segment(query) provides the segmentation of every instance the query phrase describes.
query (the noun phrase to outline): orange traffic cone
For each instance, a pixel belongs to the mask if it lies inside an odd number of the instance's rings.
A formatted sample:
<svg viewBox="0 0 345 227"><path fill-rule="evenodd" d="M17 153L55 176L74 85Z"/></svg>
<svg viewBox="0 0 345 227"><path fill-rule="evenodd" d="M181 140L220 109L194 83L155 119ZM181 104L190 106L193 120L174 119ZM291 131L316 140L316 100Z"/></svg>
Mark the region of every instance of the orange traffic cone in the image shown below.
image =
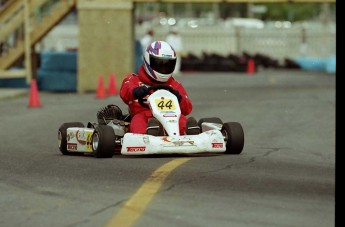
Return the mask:
<svg viewBox="0 0 345 227"><path fill-rule="evenodd" d="M253 59L251 57L248 61L247 66L247 74L252 75L250 74L254 74L256 70L255 69L255 63Z"/></svg>
<svg viewBox="0 0 345 227"><path fill-rule="evenodd" d="M100 75L99 74L98 85L96 92L96 98L101 99L103 99L107 97L106 90L105 90L103 77L104 76Z"/></svg>
<svg viewBox="0 0 345 227"><path fill-rule="evenodd" d="M117 95L118 93L117 87L116 84L115 75L113 74L111 74L109 80L108 94L111 95Z"/></svg>
<svg viewBox="0 0 345 227"><path fill-rule="evenodd" d="M38 92L37 83L35 79L32 79L31 82L30 88L29 101L28 106L29 108L34 107L39 107L41 106L40 101L40 100Z"/></svg>

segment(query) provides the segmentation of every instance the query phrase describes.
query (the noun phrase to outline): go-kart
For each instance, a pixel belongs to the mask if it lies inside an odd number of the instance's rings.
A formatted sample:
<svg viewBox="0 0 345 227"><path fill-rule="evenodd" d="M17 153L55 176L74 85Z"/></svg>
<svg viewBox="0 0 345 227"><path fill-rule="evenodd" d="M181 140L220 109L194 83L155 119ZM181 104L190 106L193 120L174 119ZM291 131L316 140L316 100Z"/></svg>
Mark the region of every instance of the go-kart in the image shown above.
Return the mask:
<svg viewBox="0 0 345 227"><path fill-rule="evenodd" d="M110 105L98 111L97 115L98 119L97 123L88 122L86 128L82 122L70 122L62 124L58 131L59 150L65 155L72 155L78 153L91 154L97 158L109 158L118 153L125 155L175 154L215 153L238 154L242 152L244 145L244 133L241 124L237 122L229 122L223 123L221 119L217 117L201 118L197 123L201 130L199 134L193 135L180 135L179 128L179 120L181 113L180 107L177 98L172 92L172 87L165 85L156 85L148 88L150 92L147 98L141 98L137 101L143 106L151 109L153 115L160 123L164 130L164 134L157 136L146 134L137 134L129 132L129 128L131 117L130 113L123 115L120 109L121 114L113 112L116 105Z"/></svg>

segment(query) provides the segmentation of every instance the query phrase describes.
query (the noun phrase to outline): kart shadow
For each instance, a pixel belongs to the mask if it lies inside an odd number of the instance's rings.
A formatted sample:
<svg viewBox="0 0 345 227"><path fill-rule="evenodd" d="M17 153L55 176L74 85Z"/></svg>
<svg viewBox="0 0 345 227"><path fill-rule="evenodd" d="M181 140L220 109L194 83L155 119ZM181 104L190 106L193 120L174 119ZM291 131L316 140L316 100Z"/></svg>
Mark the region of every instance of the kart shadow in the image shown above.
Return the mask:
<svg viewBox="0 0 345 227"><path fill-rule="evenodd" d="M116 154L112 157L114 158L129 159L133 158L138 159L138 158L142 159L163 158L179 158L192 157L190 158L197 157L211 157L225 155L222 153L200 153L196 154L156 154L138 155L126 155Z"/></svg>
<svg viewBox="0 0 345 227"><path fill-rule="evenodd" d="M165 158L184 158L188 157L192 158L196 157L200 158L204 157L204 158L208 157L221 156L225 154L223 153L207 153L187 154L156 154L136 155L123 155L119 153L115 153L112 158L121 159L140 159ZM94 156L90 154L80 153L73 153L66 155L62 155L63 156L81 157L90 158L95 158ZM108 158L98 158L101 159L110 159ZM61 155L61 154L55 154L57 155Z"/></svg>

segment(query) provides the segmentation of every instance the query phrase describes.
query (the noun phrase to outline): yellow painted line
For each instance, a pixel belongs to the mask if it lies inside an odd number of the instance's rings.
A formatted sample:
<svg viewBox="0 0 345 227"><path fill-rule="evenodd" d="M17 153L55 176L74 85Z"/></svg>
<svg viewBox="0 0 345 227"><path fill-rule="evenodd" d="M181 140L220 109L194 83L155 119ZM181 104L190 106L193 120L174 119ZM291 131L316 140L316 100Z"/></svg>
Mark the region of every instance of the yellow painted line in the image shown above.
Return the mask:
<svg viewBox="0 0 345 227"><path fill-rule="evenodd" d="M132 226L142 213L150 202L154 196L158 191L166 178L174 169L188 161L192 159L189 158L184 158L180 159L176 159L165 164L156 170L151 175L137 191L124 205L124 207L113 217L110 220L105 227L113 227L117 226L126 227Z"/></svg>

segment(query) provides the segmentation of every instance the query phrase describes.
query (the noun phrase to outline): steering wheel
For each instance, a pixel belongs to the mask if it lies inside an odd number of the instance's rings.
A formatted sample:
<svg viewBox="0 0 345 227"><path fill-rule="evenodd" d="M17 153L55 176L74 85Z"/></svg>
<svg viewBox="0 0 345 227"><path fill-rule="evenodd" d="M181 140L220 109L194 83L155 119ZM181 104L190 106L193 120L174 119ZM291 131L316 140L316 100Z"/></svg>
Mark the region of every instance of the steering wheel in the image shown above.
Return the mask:
<svg viewBox="0 0 345 227"><path fill-rule="evenodd" d="M148 87L149 93L150 94L156 91L157 90L162 89L167 90L172 93L173 93L174 89L171 86L163 84L159 84L155 85ZM138 101L140 105L146 108L149 108L149 105L144 102L148 100L147 99L142 97L137 99L139 100Z"/></svg>

